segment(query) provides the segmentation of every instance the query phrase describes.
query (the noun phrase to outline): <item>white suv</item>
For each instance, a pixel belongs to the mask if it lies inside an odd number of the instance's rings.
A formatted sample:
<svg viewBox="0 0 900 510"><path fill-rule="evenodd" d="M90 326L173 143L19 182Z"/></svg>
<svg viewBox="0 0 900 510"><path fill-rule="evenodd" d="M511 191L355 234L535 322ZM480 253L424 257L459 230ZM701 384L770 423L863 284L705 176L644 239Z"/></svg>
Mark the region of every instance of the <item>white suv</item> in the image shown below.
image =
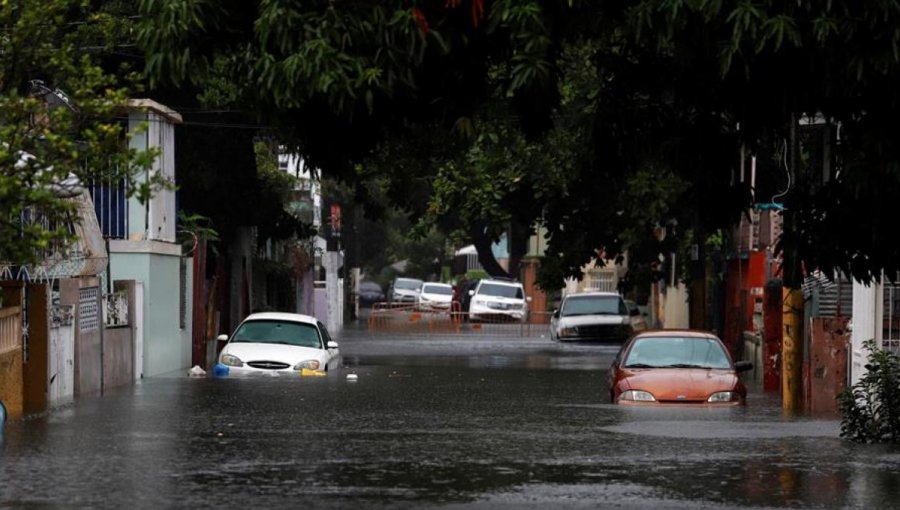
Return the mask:
<svg viewBox="0 0 900 510"><path fill-rule="evenodd" d="M469 291L471 298L469 310L469 319L477 321L506 320L525 321L528 314L528 303L531 299L525 297L524 289L522 283L489 279L485 279L480 281L474 290Z"/></svg>

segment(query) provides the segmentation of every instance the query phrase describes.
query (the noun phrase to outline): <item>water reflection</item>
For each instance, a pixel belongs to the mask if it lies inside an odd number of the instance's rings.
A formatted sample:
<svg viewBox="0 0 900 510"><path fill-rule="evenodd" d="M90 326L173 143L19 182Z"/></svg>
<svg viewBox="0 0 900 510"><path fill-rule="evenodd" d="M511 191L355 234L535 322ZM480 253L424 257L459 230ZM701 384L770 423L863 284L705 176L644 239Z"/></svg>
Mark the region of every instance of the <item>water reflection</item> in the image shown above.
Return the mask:
<svg viewBox="0 0 900 510"><path fill-rule="evenodd" d="M88 506L267 506L307 505L319 508L345 508L351 505L402 507L442 506L507 507L531 506L720 507L887 507L900 498L900 453L894 448L853 445L837 438L837 422L784 416L776 398L752 391L746 408L639 408L608 405L605 370L616 350L593 346L451 343L413 348L400 342L343 343L345 370L320 378L190 379L186 377L156 379L101 397L82 399L66 409L8 424L0 455L0 506L63 505ZM360 376L356 384L346 382L347 369Z"/></svg>

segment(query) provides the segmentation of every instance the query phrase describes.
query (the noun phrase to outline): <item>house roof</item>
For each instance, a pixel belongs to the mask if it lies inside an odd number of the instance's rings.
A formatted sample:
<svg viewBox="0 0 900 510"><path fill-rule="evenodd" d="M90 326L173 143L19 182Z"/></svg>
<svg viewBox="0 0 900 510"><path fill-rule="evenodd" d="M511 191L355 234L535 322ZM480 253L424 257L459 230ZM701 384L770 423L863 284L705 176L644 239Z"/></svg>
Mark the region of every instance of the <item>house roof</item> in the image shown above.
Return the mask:
<svg viewBox="0 0 900 510"><path fill-rule="evenodd" d="M170 108L151 99L143 98L139 99L133 99L129 100L128 105L130 108L144 110L152 112L167 118L171 122L175 124L181 124L183 121L181 114Z"/></svg>

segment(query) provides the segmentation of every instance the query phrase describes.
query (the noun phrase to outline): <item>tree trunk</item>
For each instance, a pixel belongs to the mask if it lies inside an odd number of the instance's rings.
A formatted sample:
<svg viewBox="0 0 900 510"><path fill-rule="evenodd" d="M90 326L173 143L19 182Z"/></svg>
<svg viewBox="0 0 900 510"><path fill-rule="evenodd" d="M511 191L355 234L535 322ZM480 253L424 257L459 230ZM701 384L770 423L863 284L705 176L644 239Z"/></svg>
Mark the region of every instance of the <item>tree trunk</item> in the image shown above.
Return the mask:
<svg viewBox="0 0 900 510"><path fill-rule="evenodd" d="M513 223L509 230L509 237L508 241L509 249L509 272L515 279L519 274L519 268L522 258L527 254L528 248L528 240L532 230L517 223Z"/></svg>
<svg viewBox="0 0 900 510"><path fill-rule="evenodd" d="M474 245L477 251L479 262L487 274L493 277L509 277L510 275L499 263L494 256L492 250L493 239L485 230L482 226L474 226L470 232Z"/></svg>

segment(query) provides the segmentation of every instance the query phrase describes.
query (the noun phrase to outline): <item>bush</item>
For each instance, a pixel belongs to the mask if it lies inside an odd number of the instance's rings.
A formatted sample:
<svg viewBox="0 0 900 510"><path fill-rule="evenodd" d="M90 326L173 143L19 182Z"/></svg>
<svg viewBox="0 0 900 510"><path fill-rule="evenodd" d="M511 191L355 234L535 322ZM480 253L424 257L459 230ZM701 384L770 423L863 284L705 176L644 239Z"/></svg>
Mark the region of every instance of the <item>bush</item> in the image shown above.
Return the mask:
<svg viewBox="0 0 900 510"><path fill-rule="evenodd" d="M874 340L868 340L864 345L869 352L866 368L867 372L860 381L851 388L846 388L839 398L842 416L841 429L841 437L864 443L878 443L887 442L900 444L900 360L896 355L877 346Z"/></svg>

